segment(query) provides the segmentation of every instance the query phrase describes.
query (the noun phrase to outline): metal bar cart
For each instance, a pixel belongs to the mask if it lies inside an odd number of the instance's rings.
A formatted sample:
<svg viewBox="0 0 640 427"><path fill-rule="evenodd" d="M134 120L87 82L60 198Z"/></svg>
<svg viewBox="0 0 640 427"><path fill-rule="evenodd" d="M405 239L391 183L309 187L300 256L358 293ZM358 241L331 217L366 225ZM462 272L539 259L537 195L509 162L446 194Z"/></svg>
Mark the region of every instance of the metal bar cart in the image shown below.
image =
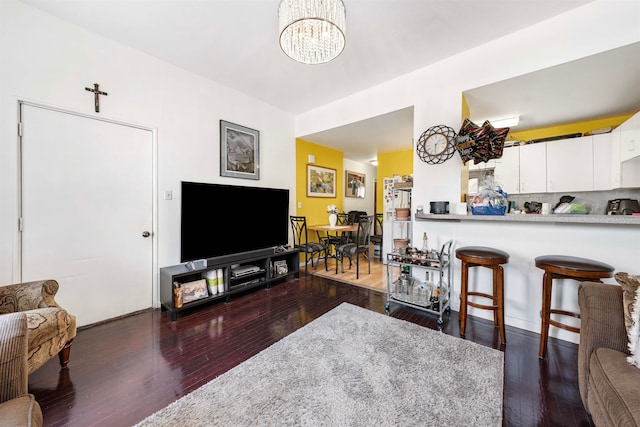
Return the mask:
<svg viewBox="0 0 640 427"><path fill-rule="evenodd" d="M388 281L387 300L385 308L388 314L391 302L415 308L438 315L437 322L440 326L443 322L443 313L450 311L452 275L451 262L451 248L453 241L452 239L443 244L440 250L431 250L427 252L418 251L412 248L397 248L391 253L387 254L387 275Z"/></svg>

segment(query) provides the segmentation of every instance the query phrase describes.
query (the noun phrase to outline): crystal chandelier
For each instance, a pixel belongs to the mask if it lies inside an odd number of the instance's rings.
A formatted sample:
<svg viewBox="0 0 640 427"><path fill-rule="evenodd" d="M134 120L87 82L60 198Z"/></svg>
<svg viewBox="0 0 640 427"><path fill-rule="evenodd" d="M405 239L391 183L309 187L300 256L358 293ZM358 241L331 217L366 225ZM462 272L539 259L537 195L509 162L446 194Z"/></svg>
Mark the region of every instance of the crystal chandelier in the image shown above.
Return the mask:
<svg viewBox="0 0 640 427"><path fill-rule="evenodd" d="M338 56L343 50L345 45L346 15L345 5L342 0L281 0L278 13L279 19L280 45L285 54L296 61L307 64L319 64L329 62Z"/></svg>

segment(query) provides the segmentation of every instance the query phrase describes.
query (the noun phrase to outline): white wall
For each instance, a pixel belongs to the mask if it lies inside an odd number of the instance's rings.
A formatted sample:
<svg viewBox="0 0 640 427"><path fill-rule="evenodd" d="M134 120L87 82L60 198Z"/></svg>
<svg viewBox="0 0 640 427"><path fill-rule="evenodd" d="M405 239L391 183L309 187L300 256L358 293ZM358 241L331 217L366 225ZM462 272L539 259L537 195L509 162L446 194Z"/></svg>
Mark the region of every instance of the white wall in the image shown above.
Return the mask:
<svg viewBox="0 0 640 427"><path fill-rule="evenodd" d="M296 135L310 134L387 113L414 104L414 136L416 140L423 131L433 125L444 124L459 129L461 121L461 95L463 91L584 57L628 44L640 41L640 1L597 0L580 8L463 53L296 117ZM507 324L539 332L539 312L541 297L541 275L533 265L535 256L551 252L596 258L611 264L619 271L640 273L640 229L579 226L557 228L552 226L538 227L534 233L527 225L475 226L463 223L440 223L429 222L414 222L413 239L420 242L423 232L427 231L432 245L440 244L453 237L458 245L477 244L492 245L512 253L512 260L506 270ZM448 200L454 203L459 201L461 185L461 163L458 156L440 165L427 165L414 155L414 181L413 204L428 206L430 201ZM454 294L459 294L459 265L454 266ZM551 330L563 339L576 340L575 334ZM575 298L567 300L565 309L575 308L576 302ZM458 307L457 297L454 301L454 310Z"/></svg>
<svg viewBox="0 0 640 427"><path fill-rule="evenodd" d="M363 174L365 174L365 198L361 198L343 197L343 211L348 212L353 210L366 212L370 215L374 215L374 200L375 196L374 191L374 179L376 176L376 167L369 164L358 162L348 159L343 159L343 175L344 173L343 183L345 179L347 170Z"/></svg>
<svg viewBox="0 0 640 427"><path fill-rule="evenodd" d="M295 168L281 168L281 164L295 164L294 118L289 114L247 96L82 29L15 0L1 0L0 8L0 187L2 198L0 209L0 284L8 284L19 280L18 234L17 229L18 197L17 100L26 100L93 115L93 96L83 88L97 82L109 95L102 98L100 116L157 129L158 199L158 267L179 263L180 240L180 181L185 180L284 188L295 194ZM221 119L260 130L261 179L257 181L219 177L219 123ZM164 190L173 190L173 201L164 201ZM295 197L291 196L290 211L294 211Z"/></svg>

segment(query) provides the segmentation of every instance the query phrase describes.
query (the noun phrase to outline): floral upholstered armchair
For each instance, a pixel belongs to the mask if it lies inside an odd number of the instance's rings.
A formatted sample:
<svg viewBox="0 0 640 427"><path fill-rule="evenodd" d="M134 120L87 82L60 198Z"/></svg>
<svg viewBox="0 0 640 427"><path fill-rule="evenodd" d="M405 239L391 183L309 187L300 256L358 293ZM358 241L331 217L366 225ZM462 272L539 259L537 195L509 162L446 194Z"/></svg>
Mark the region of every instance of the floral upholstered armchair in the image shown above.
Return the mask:
<svg viewBox="0 0 640 427"><path fill-rule="evenodd" d="M54 299L59 287L58 281L53 280L43 280L9 285L0 287L0 324L5 315L10 313L23 312L27 315L28 335L28 374L32 373L51 358L58 354L60 363L63 368L67 366L69 360L71 344L76 335L76 318L58 305Z"/></svg>
<svg viewBox="0 0 640 427"><path fill-rule="evenodd" d="M0 424L8 426L26 426L35 427L42 426L43 422L42 412L40 406L33 395L28 393L27 343L28 336L27 319L26 313L11 313L0 316Z"/></svg>

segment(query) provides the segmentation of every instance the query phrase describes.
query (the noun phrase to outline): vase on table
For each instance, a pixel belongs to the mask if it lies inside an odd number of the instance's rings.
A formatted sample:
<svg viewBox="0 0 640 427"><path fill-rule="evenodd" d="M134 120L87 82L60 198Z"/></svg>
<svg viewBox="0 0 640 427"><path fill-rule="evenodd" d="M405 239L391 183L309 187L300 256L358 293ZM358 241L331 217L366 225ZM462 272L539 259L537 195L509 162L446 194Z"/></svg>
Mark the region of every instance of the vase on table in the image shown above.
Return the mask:
<svg viewBox="0 0 640 427"><path fill-rule="evenodd" d="M329 215L329 223L331 228L335 227L337 223L337 214L332 213L332 214Z"/></svg>

